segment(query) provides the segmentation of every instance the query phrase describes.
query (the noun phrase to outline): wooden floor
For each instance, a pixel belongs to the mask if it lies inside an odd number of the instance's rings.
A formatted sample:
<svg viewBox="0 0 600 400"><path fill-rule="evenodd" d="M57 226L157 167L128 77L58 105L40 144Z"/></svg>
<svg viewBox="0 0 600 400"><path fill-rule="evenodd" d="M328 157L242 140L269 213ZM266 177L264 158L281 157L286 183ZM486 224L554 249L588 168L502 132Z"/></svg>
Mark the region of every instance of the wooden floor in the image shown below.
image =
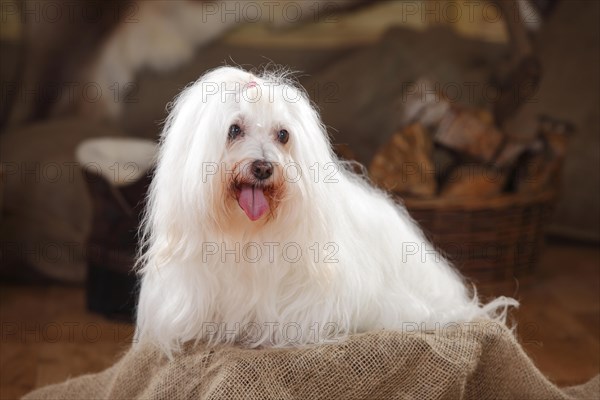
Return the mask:
<svg viewBox="0 0 600 400"><path fill-rule="evenodd" d="M133 332L131 325L111 322L84 310L84 290L80 287L48 286L16 286L2 285L0 295L1 338L0 343L0 399L17 398L36 387L61 381L81 374L99 371L111 365L127 348ZM600 250L596 247L573 244L561 244L554 242L549 245L543 259L536 286L520 292L522 307L515 315L518 322L518 333L525 348L539 368L552 380L561 385L579 384L599 373L600 357Z"/></svg>

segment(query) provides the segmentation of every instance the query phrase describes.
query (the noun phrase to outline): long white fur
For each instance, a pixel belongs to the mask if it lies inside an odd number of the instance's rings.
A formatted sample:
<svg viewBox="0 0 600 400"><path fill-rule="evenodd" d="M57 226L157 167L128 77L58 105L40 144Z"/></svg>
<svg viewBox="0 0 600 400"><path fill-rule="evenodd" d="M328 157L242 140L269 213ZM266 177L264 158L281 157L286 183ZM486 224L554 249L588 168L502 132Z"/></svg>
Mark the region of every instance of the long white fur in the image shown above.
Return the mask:
<svg viewBox="0 0 600 400"><path fill-rule="evenodd" d="M209 72L183 91L175 101L164 129L156 172L150 190L142 235L142 251L139 263L142 282L137 313L137 343L153 342L170 355L185 342L203 340L213 343L242 342L248 346L284 346L316 343L352 333L383 329L402 329L411 323L427 329L440 324L486 318L504 319L507 307L519 305L514 299L501 297L484 306L471 294L460 275L435 250L402 206L358 176L342 168L331 171L340 162L333 153L323 124L304 91L288 79L285 73L263 73L258 76L237 68L222 67ZM227 170L242 174L236 167L263 158L276 163L273 182L283 185L283 194L272 214L253 223L247 218L229 191ZM240 257L227 252L251 242L263 249L262 257ZM245 136L231 143L227 139L229 125L243 123ZM276 132L284 128L290 132L289 142L283 145L275 139ZM302 250L301 258L283 252L283 247L291 243ZM245 340L246 327L252 327L252 341ZM216 164L220 171L212 175Z"/></svg>

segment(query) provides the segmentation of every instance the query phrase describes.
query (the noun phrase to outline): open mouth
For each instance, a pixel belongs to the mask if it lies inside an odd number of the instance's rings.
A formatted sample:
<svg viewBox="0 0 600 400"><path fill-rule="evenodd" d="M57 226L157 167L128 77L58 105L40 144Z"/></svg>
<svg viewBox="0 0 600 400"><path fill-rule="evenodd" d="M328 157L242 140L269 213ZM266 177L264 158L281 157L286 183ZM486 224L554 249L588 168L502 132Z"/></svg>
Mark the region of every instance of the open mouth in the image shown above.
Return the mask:
<svg viewBox="0 0 600 400"><path fill-rule="evenodd" d="M268 188L249 184L241 184L235 186L235 191L238 203L242 210L243 210L250 220L255 221L261 218L269 209L269 203L265 194L267 189Z"/></svg>

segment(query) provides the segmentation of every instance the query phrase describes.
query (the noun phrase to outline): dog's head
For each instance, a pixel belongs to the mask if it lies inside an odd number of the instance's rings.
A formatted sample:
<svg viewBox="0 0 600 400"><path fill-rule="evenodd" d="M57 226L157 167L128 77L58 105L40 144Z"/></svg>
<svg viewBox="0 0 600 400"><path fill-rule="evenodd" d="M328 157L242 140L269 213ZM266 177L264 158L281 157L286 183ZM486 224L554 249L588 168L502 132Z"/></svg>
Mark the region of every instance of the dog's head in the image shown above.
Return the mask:
<svg viewBox="0 0 600 400"><path fill-rule="evenodd" d="M293 193L289 168L293 161L291 151L296 139L293 134L301 129L293 118L289 109L288 99L284 95L286 86L281 82L267 82L254 76L248 76L246 81L223 82L218 96L223 103L225 114L222 119L223 123L217 127L217 131L226 138L219 162L214 171L221 185L222 195L228 216L236 215L236 203L250 221L267 220L275 217L281 203ZM232 90L231 94L227 95L227 90Z"/></svg>
<svg viewBox="0 0 600 400"><path fill-rule="evenodd" d="M279 222L289 224L300 218L307 218L306 212L310 205L326 200L319 184L325 176L323 170L332 168L334 157L324 128L304 91L280 73L267 73L256 75L237 68L223 67L209 72L182 92L175 101L164 130L156 175L151 190L149 212L163 217L148 222L154 225L150 230L161 229L160 224L170 225L170 235L174 240L194 229L209 229L222 231L255 229Z"/></svg>

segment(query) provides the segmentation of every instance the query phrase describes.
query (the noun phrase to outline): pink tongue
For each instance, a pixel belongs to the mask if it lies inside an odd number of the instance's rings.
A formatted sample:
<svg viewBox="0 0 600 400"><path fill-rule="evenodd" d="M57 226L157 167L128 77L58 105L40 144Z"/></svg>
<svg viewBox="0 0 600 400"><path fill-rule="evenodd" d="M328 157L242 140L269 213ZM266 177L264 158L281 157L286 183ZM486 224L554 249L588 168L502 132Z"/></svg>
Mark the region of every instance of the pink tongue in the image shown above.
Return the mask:
<svg viewBox="0 0 600 400"><path fill-rule="evenodd" d="M239 205L244 211L250 220L255 221L259 219L270 208L262 190L248 185L243 185L238 200Z"/></svg>

